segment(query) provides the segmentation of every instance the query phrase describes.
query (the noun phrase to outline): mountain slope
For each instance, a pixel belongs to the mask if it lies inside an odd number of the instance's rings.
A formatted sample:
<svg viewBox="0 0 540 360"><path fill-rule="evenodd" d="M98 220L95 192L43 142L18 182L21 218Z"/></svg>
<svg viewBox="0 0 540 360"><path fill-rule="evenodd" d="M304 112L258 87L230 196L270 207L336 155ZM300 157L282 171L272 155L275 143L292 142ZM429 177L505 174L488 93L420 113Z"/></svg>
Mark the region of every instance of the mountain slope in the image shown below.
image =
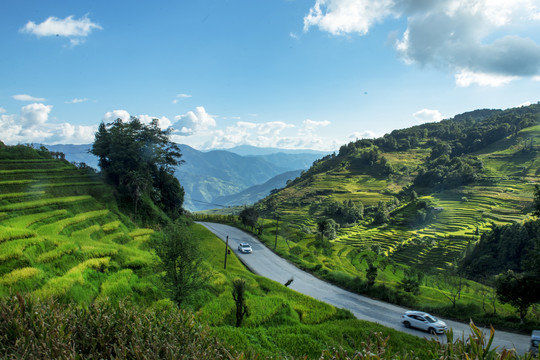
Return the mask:
<svg viewBox="0 0 540 360"><path fill-rule="evenodd" d="M229 206L244 205L251 205L270 194L273 190L281 188L285 186L287 182L296 178L301 174L302 170L295 170L293 171L289 171L276 176L262 184L250 187L236 194L227 196L218 197L213 200L217 204Z"/></svg>
<svg viewBox="0 0 540 360"><path fill-rule="evenodd" d="M65 161L56 160L42 156L36 150L33 157L22 156L10 157L13 153L5 147L0 153L0 175L1 179L0 194L0 297L19 292L42 298L54 298L66 302L89 304L97 298L124 299L133 299L143 303L153 301L157 291L155 275L148 269L156 264L155 257L143 248L153 230L136 228L132 222L119 212L111 189L91 172L79 169Z"/></svg>
<svg viewBox="0 0 540 360"><path fill-rule="evenodd" d="M331 250L324 259L302 261L303 254L318 251L316 242L310 242L311 236L296 229L295 237L301 240L295 256L306 266L322 265L323 270L337 268L356 276L361 268L363 250L375 250L389 260L427 270L444 268L461 255L467 246L478 238L478 234L489 229L491 223L503 224L525 219L531 203L533 184L540 182L540 105L504 110L481 110L463 114L452 119L395 131L375 140L361 140L343 146L337 155L326 156L281 191L269 196L258 204L260 210L270 215L277 210L284 222L297 229L306 228L317 231L316 222L330 217L342 225L331 243ZM365 205L365 217L354 224L343 222L344 201Z"/></svg>

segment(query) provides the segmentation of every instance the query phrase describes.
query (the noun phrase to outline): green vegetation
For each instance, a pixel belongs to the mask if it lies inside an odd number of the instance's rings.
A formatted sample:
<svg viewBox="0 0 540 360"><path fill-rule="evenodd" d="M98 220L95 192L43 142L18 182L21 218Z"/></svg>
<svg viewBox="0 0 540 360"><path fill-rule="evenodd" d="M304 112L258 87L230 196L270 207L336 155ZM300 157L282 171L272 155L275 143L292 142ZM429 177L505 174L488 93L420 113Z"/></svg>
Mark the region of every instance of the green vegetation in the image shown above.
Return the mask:
<svg viewBox="0 0 540 360"><path fill-rule="evenodd" d="M2 313L0 332L5 335L0 342L2 354L15 357L30 353L37 357L47 356L56 358L93 357L141 358L172 357L180 353L187 357L214 358L223 354L235 358L237 352L244 352L247 357L264 356L301 356L318 357L324 349L341 348L354 351L375 331L391 334L393 348L422 351L423 340L372 324L353 320L351 314L290 290L281 285L248 272L234 255L229 257L227 270L223 269L223 243L201 226L191 226L191 230L178 223L159 231L139 228L117 209L112 189L100 183L95 174L60 161L44 159L46 169L53 170L54 175L48 176L39 171L11 173L10 186L1 187L0 194L25 193L26 186L49 183L68 184L80 181L81 186L44 186L39 198L5 196L0 201L4 209L0 222L1 232L0 293ZM185 294L182 305L188 312L181 310L167 298L169 288L161 279L167 272L159 272L163 263L150 246L166 238L182 242L191 236L201 249L199 270L207 274L206 281ZM245 280L244 302L251 314L243 319L242 327L236 328L235 303L232 295L233 283L238 277ZM18 163L19 168L39 170L42 160ZM216 342L216 338L236 346L234 351ZM13 162L0 160L0 166L13 166ZM277 345L271 338L281 339ZM211 329L199 324L209 324Z"/></svg>
<svg viewBox="0 0 540 360"><path fill-rule="evenodd" d="M102 175L116 190L119 202L123 210L134 215L138 220L144 223L166 223L167 219L160 216L160 211L165 212L169 218L176 219L182 212L184 192L178 180L174 175L174 167L181 163L180 159L181 155L179 147L169 140L170 130L160 130L157 118L148 125L143 124L136 118L131 118L129 122L124 122L120 119L108 124L101 123L90 152L98 157Z"/></svg>
<svg viewBox="0 0 540 360"><path fill-rule="evenodd" d="M0 305L3 315L0 319L0 351L8 357L101 358L241 358L276 357L405 359L420 358L520 358L511 353L496 353L472 324L473 337L444 344L430 342L354 318L349 311L335 308L247 271L235 256L230 256L223 270L224 244L207 230L180 217L183 190L172 176L172 166L178 165L179 153L155 123L147 127L135 119L127 123L101 124L93 150L100 158L102 173L112 187L91 170L51 158L44 149L0 146ZM347 289L395 303L419 307L442 315L526 330L539 325L534 299L506 295L522 293L534 268L538 268L538 255L519 262L510 254L501 257L501 266L513 259L518 272L479 283L465 278L463 254L481 247L482 239L495 239L490 230L523 232L518 224L540 212L540 196L533 202L533 184L539 180L540 168L537 153L540 144L539 105L504 111L477 111L442 122L400 130L375 140L360 140L343 146L338 153L316 161L311 169L243 214L241 223L235 216L212 217L253 231L272 249L302 268ZM496 253L508 248L504 235L495 242ZM538 239L522 239L522 247L539 248Z"/></svg>
<svg viewBox="0 0 540 360"><path fill-rule="evenodd" d="M257 235L272 250L277 239L276 252L301 268L347 289L399 304L413 306L465 321L472 317L476 322L527 331L538 326L540 319L537 310L528 312L525 323L521 324L512 307L499 302L493 289L494 278L482 275L476 270L489 261L493 276L507 269L498 262L503 256L516 262L520 251L524 252L534 242L510 235L504 238L513 248L503 252L496 247L488 251L498 254L498 261L491 261L480 238L488 238L491 231L507 226L520 227L530 216L534 184L540 182L540 104L506 110L481 110L463 114L451 119L395 131L377 139L363 139L341 146L339 153L327 156L315 162L311 168L284 188L275 192L255 205L261 217L255 226ZM241 227L232 216L209 216L200 214L195 218L211 221L221 221ZM463 257L468 251L478 266L468 271L462 270ZM327 218L335 221L334 231L326 232ZM279 229L275 226L279 216Z"/></svg>

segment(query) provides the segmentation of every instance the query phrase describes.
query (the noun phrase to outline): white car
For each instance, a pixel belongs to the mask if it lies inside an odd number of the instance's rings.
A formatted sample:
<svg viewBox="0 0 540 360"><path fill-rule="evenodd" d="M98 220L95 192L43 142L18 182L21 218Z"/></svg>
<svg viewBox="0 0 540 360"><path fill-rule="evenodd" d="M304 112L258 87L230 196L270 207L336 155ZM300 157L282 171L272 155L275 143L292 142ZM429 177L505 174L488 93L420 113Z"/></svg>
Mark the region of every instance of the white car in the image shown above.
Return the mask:
<svg viewBox="0 0 540 360"><path fill-rule="evenodd" d="M238 247L238 251L242 253L252 253L252 249L250 245L251 244L245 243L240 243Z"/></svg>
<svg viewBox="0 0 540 360"><path fill-rule="evenodd" d="M411 328L411 327L427 331L432 334L442 334L449 329L446 323L427 313L419 311L407 311L402 316L401 320L403 324L406 328Z"/></svg>

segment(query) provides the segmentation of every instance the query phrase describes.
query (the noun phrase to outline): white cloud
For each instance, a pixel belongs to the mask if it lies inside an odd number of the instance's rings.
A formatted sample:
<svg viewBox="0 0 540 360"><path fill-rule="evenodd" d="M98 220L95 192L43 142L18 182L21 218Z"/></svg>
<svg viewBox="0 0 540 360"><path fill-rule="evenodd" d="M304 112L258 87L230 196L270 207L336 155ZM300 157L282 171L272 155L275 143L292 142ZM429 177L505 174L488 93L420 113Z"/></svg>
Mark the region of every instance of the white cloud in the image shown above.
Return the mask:
<svg viewBox="0 0 540 360"><path fill-rule="evenodd" d="M461 87L467 87L471 85L476 84L482 86L486 86L497 87L505 85L515 80L520 78L516 76L512 76L474 72L467 70L463 70L455 75L456 84Z"/></svg>
<svg viewBox="0 0 540 360"><path fill-rule="evenodd" d="M47 99L34 97L27 94L19 94L17 95L13 95L12 98L19 101L32 102L30 101L39 102L43 102Z"/></svg>
<svg viewBox="0 0 540 360"><path fill-rule="evenodd" d="M414 118L420 123L437 122L445 118L444 117L438 110L424 109L423 109L418 111L413 114Z"/></svg>
<svg viewBox="0 0 540 360"><path fill-rule="evenodd" d="M327 121L314 121L310 120L303 122L302 126L298 127L294 125L280 121L276 121L260 123L245 121L239 121L232 125L228 126L224 129L210 129L205 132L196 132L189 134L184 133L181 137L177 136L173 138L176 141L181 142L202 150L206 150L216 148L228 148L239 145L249 145L261 147L265 147L305 149L318 149L328 151L333 151L346 141L345 139L338 141L325 136L317 135L316 130L324 126L328 126L331 123Z"/></svg>
<svg viewBox="0 0 540 360"><path fill-rule="evenodd" d="M303 121L302 125L303 125L301 130L300 131L301 134L309 135L313 133L317 128L329 126L331 122L327 120L319 121L315 121L308 119L307 119Z"/></svg>
<svg viewBox="0 0 540 360"><path fill-rule="evenodd" d="M120 119L124 122L125 122L129 121L131 116L130 115L126 110L113 110L113 111L105 113L104 117L103 118L103 122L107 123L112 122L118 119Z"/></svg>
<svg viewBox="0 0 540 360"><path fill-rule="evenodd" d="M33 127L39 125L43 125L48 119L49 114L52 109L52 105L46 105L39 103L34 103L22 107L21 111L20 122L23 127Z"/></svg>
<svg viewBox="0 0 540 360"><path fill-rule="evenodd" d="M164 116L160 117L142 114L134 117L139 119L141 123L148 125L155 119L158 119L158 124L161 130L164 130L170 127L172 123L168 118ZM119 118L122 122L126 122L130 121L131 117L130 113L125 110L115 110L106 113L103 117L103 123L109 123L113 122Z"/></svg>
<svg viewBox="0 0 540 360"><path fill-rule="evenodd" d="M192 95L181 93L176 95L172 102L173 104L177 104L180 100L181 99L191 98L192 96Z"/></svg>
<svg viewBox="0 0 540 360"><path fill-rule="evenodd" d="M7 110L2 107L0 107L0 113L5 113L6 111Z"/></svg>
<svg viewBox="0 0 540 360"><path fill-rule="evenodd" d="M97 132L97 125L88 126L78 125L74 125L67 123L62 123L53 127L53 135L48 138L47 141L50 144L86 144L94 142L95 133Z"/></svg>
<svg viewBox="0 0 540 360"><path fill-rule="evenodd" d="M312 26L318 26L321 30L329 32L335 35L342 35L352 33L366 34L374 23L380 22L386 17L394 14L394 3L390 0L316 0L315 4L304 19L304 31L306 31Z"/></svg>
<svg viewBox="0 0 540 360"><path fill-rule="evenodd" d="M366 130L362 132L354 132L349 138L350 140L365 139L372 139L382 136L370 130Z"/></svg>
<svg viewBox="0 0 540 360"><path fill-rule="evenodd" d="M538 76L534 76L532 79L535 81L540 81L540 75Z"/></svg>
<svg viewBox="0 0 540 360"><path fill-rule="evenodd" d="M173 126L174 128L179 130L183 135L189 135L210 129L216 127L216 122L213 116L208 114L203 106L198 106L194 111L190 111L183 115L179 115L174 118L176 122Z"/></svg>
<svg viewBox="0 0 540 360"><path fill-rule="evenodd" d="M75 104L85 102L89 100L86 98L74 98L73 100L67 101L64 103L71 104Z"/></svg>
<svg viewBox="0 0 540 360"><path fill-rule="evenodd" d="M321 30L336 35L358 34L363 36L376 24L390 18L406 18L407 28L395 44L395 48L401 59L407 63L433 67L445 71L457 73L456 80L459 87L474 83L484 86L500 86L520 77L532 77L540 74L540 46L536 40L532 40L540 31L540 10L537 0L476 0L472 1L458 0L317 0L304 19L304 30L316 25Z"/></svg>
<svg viewBox="0 0 540 360"><path fill-rule="evenodd" d="M170 127L172 123L168 118L164 116L159 118L154 116L144 115L139 115L139 120L144 124L150 124L154 119L158 119L158 124L161 130L165 130Z"/></svg>
<svg viewBox="0 0 540 360"><path fill-rule="evenodd" d="M63 19L52 17L47 18L46 20L39 24L30 21L19 31L26 33L34 34L38 37L51 36L61 36L69 38L72 46L77 45L85 41L83 38L88 36L95 29L102 29L101 26L91 21L86 15L79 19L74 19L73 14Z"/></svg>
<svg viewBox="0 0 540 360"><path fill-rule="evenodd" d="M57 143L70 144L86 144L93 141L97 126L92 126L72 125L68 123L56 124L52 124L48 123L49 115L52 110L52 106L38 103L34 103L21 107L20 115L12 114L7 115L5 114L0 115L0 127L2 130L0 134L0 140L7 144L28 143L42 143L53 144Z"/></svg>

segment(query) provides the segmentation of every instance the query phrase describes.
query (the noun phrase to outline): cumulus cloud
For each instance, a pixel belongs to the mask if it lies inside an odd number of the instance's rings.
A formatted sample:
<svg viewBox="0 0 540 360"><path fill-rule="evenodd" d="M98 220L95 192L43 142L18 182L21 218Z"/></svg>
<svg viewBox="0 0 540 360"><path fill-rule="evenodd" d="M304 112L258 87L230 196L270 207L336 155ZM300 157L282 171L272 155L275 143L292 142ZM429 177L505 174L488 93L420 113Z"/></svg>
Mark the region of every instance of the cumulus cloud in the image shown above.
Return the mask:
<svg viewBox="0 0 540 360"><path fill-rule="evenodd" d="M175 122L173 126L176 129L183 135L190 135L201 131L205 131L216 126L216 122L213 116L207 113L203 106L198 106L194 111L190 111L183 115L179 115L175 117Z"/></svg>
<svg viewBox="0 0 540 360"><path fill-rule="evenodd" d="M172 122L168 118L164 116L161 117L142 114L134 117L139 119L141 123L148 125L155 119L158 120L158 125L161 130L165 130L171 126ZM125 110L114 110L106 113L103 117L103 122L108 123L114 122L115 120L119 119L123 122L129 122L131 118L131 114Z"/></svg>
<svg viewBox="0 0 540 360"><path fill-rule="evenodd" d="M178 138L178 141L189 144L202 150L217 148L228 148L239 145L249 145L261 147L271 147L289 149L293 148L298 149L315 149L333 151L346 141L344 139L339 141L317 133L317 130L331 123L327 121L318 121L308 120L303 122L301 126L298 126L280 121L275 121L259 123L247 121L239 121L223 129L215 129L207 131L204 135L195 135L186 137Z"/></svg>
<svg viewBox="0 0 540 360"><path fill-rule="evenodd" d="M379 137L380 137L380 135L370 130L366 130L362 132L354 132L349 138L350 140L365 139L373 139Z"/></svg>
<svg viewBox="0 0 540 360"><path fill-rule="evenodd" d="M118 119L120 119L124 122L125 122L129 121L131 116L130 115L126 110L112 110L114 111L106 112L103 118L103 122L107 123L112 122Z"/></svg>
<svg viewBox="0 0 540 360"><path fill-rule="evenodd" d="M19 94L17 95L13 95L12 98L19 101L30 102L32 101L37 102L43 102L47 100L43 98L34 97L30 95L26 94Z"/></svg>
<svg viewBox="0 0 540 360"><path fill-rule="evenodd" d="M41 23L37 24L30 20L20 31L24 33L28 33L38 36L36 37L53 36L61 36L69 38L72 45L77 45L83 42L85 37L91 34L92 30L99 30L103 28L101 26L91 21L86 15L79 19L75 19L73 15L61 19L51 16Z"/></svg>
<svg viewBox="0 0 540 360"><path fill-rule="evenodd" d="M413 116L419 123L437 122L445 118L444 117L438 110L425 109L422 109L414 113Z"/></svg>
<svg viewBox="0 0 540 360"><path fill-rule="evenodd" d="M44 143L53 144L57 143L86 144L92 142L94 138L94 134L98 126L90 126L72 125L67 123L57 124L52 124L48 123L49 115L52 110L52 106L38 103L34 103L22 107L19 115L13 114L4 114L0 115L1 140L5 143L9 144L26 143Z"/></svg>
<svg viewBox="0 0 540 360"><path fill-rule="evenodd" d="M316 0L315 4L304 19L304 32L313 26L318 26L321 30L329 32L335 35L341 35L351 33L358 33L362 35L366 34L374 23L379 22L388 16L394 14L394 6L393 1L387 0Z"/></svg>
<svg viewBox="0 0 540 360"><path fill-rule="evenodd" d="M37 125L41 125L45 123L48 119L49 114L52 109L52 105L46 105L39 103L34 103L22 107L21 112L20 120L22 126L27 127L33 127Z"/></svg>
<svg viewBox="0 0 540 360"><path fill-rule="evenodd" d="M146 115L141 115L137 118L144 124L150 124L154 119L158 119L158 124L161 130L165 130L170 127L172 123L168 118L164 116L162 117L158 117Z"/></svg>
<svg viewBox="0 0 540 360"><path fill-rule="evenodd" d="M510 76L497 74L487 73L475 72L468 70L462 70L455 75L456 84L461 87L467 87L473 84L484 86L498 87L510 83L510 82L519 78L518 76Z"/></svg>
<svg viewBox="0 0 540 360"><path fill-rule="evenodd" d="M460 86L469 86L473 84L484 86L499 86L521 77L532 77L540 73L540 45L530 38L540 31L540 13L537 0L477 0L473 1L453 0L430 1L426 0L317 0L304 19L304 28L306 32L312 25L337 36L354 33L364 35L376 24L390 18L407 18L407 28L395 43L396 50L401 59L407 63L433 67L446 71L451 71L461 75L456 77L456 83Z"/></svg>

